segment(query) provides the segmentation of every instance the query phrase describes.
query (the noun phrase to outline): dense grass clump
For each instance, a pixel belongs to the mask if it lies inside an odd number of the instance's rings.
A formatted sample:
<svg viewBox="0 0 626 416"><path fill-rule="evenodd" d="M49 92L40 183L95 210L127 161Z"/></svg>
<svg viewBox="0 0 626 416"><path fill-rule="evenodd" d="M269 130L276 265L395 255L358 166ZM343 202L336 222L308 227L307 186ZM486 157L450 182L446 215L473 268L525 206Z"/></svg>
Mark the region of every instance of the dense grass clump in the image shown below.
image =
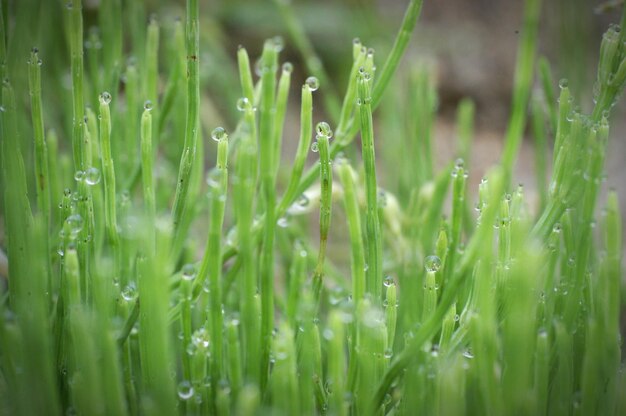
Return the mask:
<svg viewBox="0 0 626 416"><path fill-rule="evenodd" d="M421 10L422 0L411 0L388 58L382 60L356 38L350 51L353 63L343 101L328 92L323 101L330 121L313 122L313 104L328 78L288 2L275 2L311 75L294 95L299 96L300 132L292 165L281 163L283 128L290 104L292 64L280 62L283 38L267 39L253 72L246 48L237 50L238 75L237 126L230 131L207 124L201 114L201 33L198 0L187 0L186 19L164 27L153 17L144 28L142 2L102 1L98 14L102 33L83 30L82 0L72 0L66 7L45 5L63 18L67 29L61 36L70 92L47 74L37 49L13 51L21 45L13 36L27 23L27 12L0 16L2 209L9 272L0 297L0 413L5 414L327 414L534 414L626 414L626 378L621 361L619 324L622 242L620 213L615 192L609 191L601 212L596 205L603 186L610 113L626 83L626 31L611 25L601 42L593 109L582 114L565 79L556 86L546 59L535 59L540 0L526 0L510 115L502 157L480 183L475 208L466 184L473 131L474 105L463 99L458 111L458 159L437 171L432 161L432 128L438 102L430 70L419 65L409 76L408 98L389 112L395 133L385 138L385 158L395 163L389 185L379 181L376 152L381 150L373 115L393 79ZM529 208L522 185L513 186L512 173L527 124L535 140L539 210ZM347 231L344 265L331 261L335 228ZM47 91L62 91L57 108L44 107ZM27 72L27 87L12 89L21 71ZM135 23L124 37L122 16ZM541 89L531 89L536 68ZM318 161L306 171L311 151ZM308 232L312 221L319 232Z"/></svg>

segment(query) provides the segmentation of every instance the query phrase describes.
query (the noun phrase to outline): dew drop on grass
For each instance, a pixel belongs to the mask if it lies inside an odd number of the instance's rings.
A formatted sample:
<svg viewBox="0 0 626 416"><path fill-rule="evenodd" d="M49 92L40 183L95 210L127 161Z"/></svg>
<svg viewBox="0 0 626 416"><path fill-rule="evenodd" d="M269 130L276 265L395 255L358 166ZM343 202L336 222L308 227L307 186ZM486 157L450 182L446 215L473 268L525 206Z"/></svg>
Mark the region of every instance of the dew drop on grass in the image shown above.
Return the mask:
<svg viewBox="0 0 626 416"><path fill-rule="evenodd" d="M326 137L330 139L332 137L333 133L328 123L323 121L316 124L316 132L318 136L322 136Z"/></svg>
<svg viewBox="0 0 626 416"><path fill-rule="evenodd" d="M138 293L136 287L134 283L130 283L121 291L122 298L126 301L130 302L136 299L138 295Z"/></svg>
<svg viewBox="0 0 626 416"><path fill-rule="evenodd" d="M226 139L228 137L226 132L224 128L222 127L217 127L211 132L211 137L214 141L219 142Z"/></svg>
<svg viewBox="0 0 626 416"><path fill-rule="evenodd" d="M569 83L569 82L567 78L562 78L559 82L559 87L560 89L564 89L568 87Z"/></svg>
<svg viewBox="0 0 626 416"><path fill-rule="evenodd" d="M436 272L440 269L441 265L441 261L439 257L434 255L433 255L426 257L424 265L427 272Z"/></svg>
<svg viewBox="0 0 626 416"><path fill-rule="evenodd" d="M74 180L78 182L84 181L83 180L85 176L85 171L81 170L77 170L74 175Z"/></svg>
<svg viewBox="0 0 626 416"><path fill-rule="evenodd" d="M144 104L144 110L147 111L151 111L153 109L153 105L151 100L146 100Z"/></svg>
<svg viewBox="0 0 626 416"><path fill-rule="evenodd" d="M84 224L84 221L81 215L77 214L74 214L69 216L66 220L66 224L69 226L70 232L74 235L78 234L83 228Z"/></svg>
<svg viewBox="0 0 626 416"><path fill-rule="evenodd" d="M205 328L203 327L200 328L194 332L191 339L193 344L198 348L202 348L206 349L208 348L210 343L209 339L209 335Z"/></svg>
<svg viewBox="0 0 626 416"><path fill-rule="evenodd" d="M110 104L111 100L111 95L109 92L105 91L106 92L101 93L99 97L99 100L101 104L106 105Z"/></svg>
<svg viewBox="0 0 626 416"><path fill-rule="evenodd" d="M358 37L353 39L353 45L359 47L357 46L361 46L361 42L360 37L359 39Z"/></svg>
<svg viewBox="0 0 626 416"><path fill-rule="evenodd" d="M384 285L385 287L389 287L393 285L394 283L393 277L389 275L384 278Z"/></svg>
<svg viewBox="0 0 626 416"><path fill-rule="evenodd" d="M178 397L182 400L187 400L191 398L194 394L194 390L192 385L189 381L185 380L179 383L177 391L178 395Z"/></svg>
<svg viewBox="0 0 626 416"><path fill-rule="evenodd" d="M248 98L244 97L242 97L238 99L236 105L238 111L243 112L247 109L249 105L249 101Z"/></svg>
<svg viewBox="0 0 626 416"><path fill-rule="evenodd" d="M317 153L319 150L319 145L317 141L316 141L311 144L311 151L315 153Z"/></svg>
<svg viewBox="0 0 626 416"><path fill-rule="evenodd" d="M303 193L298 197L297 202L301 207L305 207L308 206L309 202L309 198Z"/></svg>
<svg viewBox="0 0 626 416"><path fill-rule="evenodd" d="M100 182L101 176L100 170L95 167L90 167L85 171L84 175L84 179L87 185L91 185L92 186L97 184Z"/></svg>
<svg viewBox="0 0 626 416"><path fill-rule="evenodd" d="M289 74L293 72L293 65L289 62L284 62L282 66L282 71Z"/></svg>
<svg viewBox="0 0 626 416"><path fill-rule="evenodd" d="M183 280L188 281L190 281L194 279L197 273L195 266L192 264L185 264L182 269L182 276Z"/></svg>
<svg viewBox="0 0 626 416"><path fill-rule="evenodd" d="M384 357L388 359L392 357L393 355L393 350L390 348L389 348L384 351Z"/></svg>
<svg viewBox="0 0 626 416"><path fill-rule="evenodd" d="M309 87L310 91L316 91L319 87L319 82L317 78L313 76L309 76L305 81L305 84Z"/></svg>
<svg viewBox="0 0 626 416"><path fill-rule="evenodd" d="M284 39L280 36L275 36L272 40L273 45L276 52L281 52L284 48Z"/></svg>
<svg viewBox="0 0 626 416"><path fill-rule="evenodd" d="M286 217L282 217L278 219L277 224L279 227L284 228L288 227L289 223L288 218Z"/></svg>

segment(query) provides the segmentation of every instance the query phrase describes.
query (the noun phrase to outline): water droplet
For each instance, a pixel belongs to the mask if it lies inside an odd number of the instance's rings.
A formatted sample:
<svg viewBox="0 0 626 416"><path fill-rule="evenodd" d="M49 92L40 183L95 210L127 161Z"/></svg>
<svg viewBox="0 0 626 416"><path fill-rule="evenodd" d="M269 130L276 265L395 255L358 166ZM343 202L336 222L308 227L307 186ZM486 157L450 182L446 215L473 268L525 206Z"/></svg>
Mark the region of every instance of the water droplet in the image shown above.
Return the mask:
<svg viewBox="0 0 626 416"><path fill-rule="evenodd" d="M86 170L86 171L84 175L84 179L87 185L91 185L91 186L95 185L99 183L101 178L101 174L99 170L95 167L91 167Z"/></svg>
<svg viewBox="0 0 626 416"><path fill-rule="evenodd" d="M328 123L327 123L323 121L316 124L316 132L318 136L322 136L326 137L330 139L332 137L333 133Z"/></svg>
<svg viewBox="0 0 626 416"><path fill-rule="evenodd" d="M99 97L99 100L102 105L108 105L111 101L111 95L109 92L105 91L106 92L101 93Z"/></svg>
<svg viewBox="0 0 626 416"><path fill-rule="evenodd" d="M388 359L392 357L393 355L393 350L390 348L389 348L384 351L384 357Z"/></svg>
<svg viewBox="0 0 626 416"><path fill-rule="evenodd" d="M306 207L309 203L309 198L303 192L298 198L296 202L299 205L302 207Z"/></svg>
<svg viewBox="0 0 626 416"><path fill-rule="evenodd" d="M187 400L191 398L194 394L194 390L192 385L189 381L185 380L179 383L177 391L178 395L178 397L182 400Z"/></svg>
<svg viewBox="0 0 626 416"><path fill-rule="evenodd" d="M317 141L316 141L311 144L311 151L315 153L317 153L319 150L319 145Z"/></svg>
<svg viewBox="0 0 626 416"><path fill-rule="evenodd" d="M334 332L329 328L325 328L322 334L324 338L325 339L330 341L331 340L334 338Z"/></svg>
<svg viewBox="0 0 626 416"><path fill-rule="evenodd" d="M310 91L316 91L319 87L319 82L317 78L313 76L309 76L305 81L305 84L309 87Z"/></svg>
<svg viewBox="0 0 626 416"><path fill-rule="evenodd" d="M197 272L195 266L192 264L185 264L182 269L182 276L183 280L188 281L189 281L193 280L196 276Z"/></svg>
<svg viewBox="0 0 626 416"><path fill-rule="evenodd" d="M284 228L288 227L289 224L288 219L287 217L282 217L278 219L277 224L279 227Z"/></svg>
<svg viewBox="0 0 626 416"><path fill-rule="evenodd" d="M389 275L384 278L384 285L385 287L389 287L393 285L394 285L394 281L392 276Z"/></svg>
<svg viewBox="0 0 626 416"><path fill-rule="evenodd" d="M472 359L475 357L470 349L466 349L462 354L464 358Z"/></svg>
<svg viewBox="0 0 626 416"><path fill-rule="evenodd" d="M425 268L427 272L436 272L440 269L441 265L441 261L439 257L434 255L433 255L426 257L424 264Z"/></svg>
<svg viewBox="0 0 626 416"><path fill-rule="evenodd" d="M70 227L70 232L74 235L78 234L83 228L84 222L83 218L78 214L72 214L74 215L70 215L66 220L66 224Z"/></svg>
<svg viewBox="0 0 626 416"><path fill-rule="evenodd" d="M567 78L562 78L559 82L559 88L562 89L568 88L569 82Z"/></svg>
<svg viewBox="0 0 626 416"><path fill-rule="evenodd" d="M201 327L192 334L191 340L194 345L199 348L207 349L210 344L208 331L203 327Z"/></svg>
<svg viewBox="0 0 626 416"><path fill-rule="evenodd" d="M238 99L236 104L238 111L242 112L246 110L249 106L249 101L246 97L242 97Z"/></svg>
<svg viewBox="0 0 626 416"><path fill-rule="evenodd" d="M219 142L228 138L228 136L224 128L222 127L217 127L211 132L211 137L214 141Z"/></svg>
<svg viewBox="0 0 626 416"><path fill-rule="evenodd" d="M275 36L272 40L273 45L276 52L280 52L283 50L284 46L284 39L280 36Z"/></svg>
<svg viewBox="0 0 626 416"><path fill-rule="evenodd" d="M146 100L144 103L144 110L147 111L151 111L153 109L153 105L151 100Z"/></svg>
<svg viewBox="0 0 626 416"><path fill-rule="evenodd" d="M361 46L361 42L360 38L357 37L353 39L353 45L357 46Z"/></svg>
<svg viewBox="0 0 626 416"><path fill-rule="evenodd" d="M137 289L134 283L129 283L129 284L125 286L121 293L123 299L126 301L130 302L136 299L138 295Z"/></svg>
<svg viewBox="0 0 626 416"><path fill-rule="evenodd" d="M293 65L289 62L284 62L282 66L282 71L289 74L293 72Z"/></svg>
<svg viewBox="0 0 626 416"><path fill-rule="evenodd" d="M79 182L83 181L83 180L85 176L85 172L81 170L77 170L74 175L74 177L75 181Z"/></svg>

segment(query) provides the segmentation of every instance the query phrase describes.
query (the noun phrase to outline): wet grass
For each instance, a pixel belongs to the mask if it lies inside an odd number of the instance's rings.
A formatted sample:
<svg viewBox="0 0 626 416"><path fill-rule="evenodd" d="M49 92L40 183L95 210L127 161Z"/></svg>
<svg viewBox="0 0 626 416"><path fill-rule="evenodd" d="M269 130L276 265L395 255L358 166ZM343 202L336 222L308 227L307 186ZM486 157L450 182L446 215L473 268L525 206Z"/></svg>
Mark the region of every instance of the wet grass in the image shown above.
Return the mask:
<svg viewBox="0 0 626 416"><path fill-rule="evenodd" d="M597 202L605 183L604 162L609 142L610 113L626 83L626 34L613 24L601 39L594 105L589 114L582 113L565 79L556 85L547 59L536 57L540 0L526 0L509 122L501 161L488 172L477 190L467 189L475 109L469 98L459 103L457 159L438 170L433 161L432 131L437 110L436 89L430 67L417 64L408 74L406 100L392 103L382 100L389 85L406 81L396 71L420 13L422 1L411 0L388 58L382 59L358 39L345 47L353 62L343 100L331 94L320 96L329 77L289 4L275 2L312 76L292 92L292 63L281 63L282 38L267 39L254 71L245 47L236 52L240 100L231 103L240 116L233 131L207 124L201 114L201 32L198 0L187 0L186 21L167 26L153 18L141 29L142 6L103 1L99 13L102 34L84 31L81 0L74 0L61 11L67 23L66 68L72 81L57 109L45 106L47 91L59 91L36 50L13 52L27 12L0 16L2 91L2 208L9 275L0 300L0 409L3 414L393 414L623 414L626 410L626 379L621 360L619 323L622 264L621 217L615 192L609 190L606 200ZM527 124L534 140L539 207L529 207L523 186L514 185L513 171ZM285 121L296 96L301 128L293 164L280 159ZM21 84L10 56L27 59L28 84ZM313 107L319 100L330 120L313 123ZM125 48L121 16L136 20ZM391 183L383 183L376 171L388 168ZM342 229L348 234L342 247L336 240ZM332 250L342 250L346 257L339 263ZM316 163L305 170L312 153ZM532 90L536 72L539 89Z"/></svg>

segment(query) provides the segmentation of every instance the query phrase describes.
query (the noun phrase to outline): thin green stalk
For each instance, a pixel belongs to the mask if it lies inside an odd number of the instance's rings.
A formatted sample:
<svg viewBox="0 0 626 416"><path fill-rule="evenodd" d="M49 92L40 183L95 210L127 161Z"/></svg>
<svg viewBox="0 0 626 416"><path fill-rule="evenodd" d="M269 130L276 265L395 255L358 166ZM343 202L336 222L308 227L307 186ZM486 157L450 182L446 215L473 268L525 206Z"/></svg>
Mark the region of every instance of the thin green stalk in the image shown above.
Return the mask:
<svg viewBox="0 0 626 416"><path fill-rule="evenodd" d="M346 416L348 413L348 408L345 399L346 386L345 379L346 365L345 358L345 331L340 312L335 310L330 314L328 326L330 326L323 333L328 342L328 369L329 401L329 408L334 415L341 416Z"/></svg>
<svg viewBox="0 0 626 416"><path fill-rule="evenodd" d="M394 73L407 46L414 28L420 15L423 0L411 0L406 11L399 31L395 38L393 46L376 82L372 92L372 108L376 108L380 102L383 94L387 87Z"/></svg>
<svg viewBox="0 0 626 416"><path fill-rule="evenodd" d="M283 64L276 94L274 126L273 130L274 138L273 136L274 153L273 158L275 171L278 172L281 160L281 153L283 129L285 118L291 78L291 72L293 71L293 67L291 63L287 62Z"/></svg>
<svg viewBox="0 0 626 416"><path fill-rule="evenodd" d="M331 219L332 199L332 170L329 152L330 129L326 123L319 123L317 129L316 143L318 147L320 156L320 180L321 184L319 228L320 232L320 244L317 262L312 281L314 295L317 303L319 303L323 284L324 268L324 262Z"/></svg>
<svg viewBox="0 0 626 416"><path fill-rule="evenodd" d="M543 56L538 59L538 64L539 76L541 83L547 109L549 125L552 132L556 134L558 117L557 102L554 90L554 83L551 69L548 60Z"/></svg>
<svg viewBox="0 0 626 416"><path fill-rule="evenodd" d="M38 51L35 47L31 52L29 63L29 88L31 100L31 109L33 129L35 144L35 167L36 187L37 203L39 210L43 215L45 223L45 229L48 230L50 219L50 200L49 177L47 154L47 149L44 132L44 126L41 93L41 67L42 63L38 55Z"/></svg>
<svg viewBox="0 0 626 416"><path fill-rule="evenodd" d="M41 92L41 61L39 58L37 48L32 49L29 62L29 89L31 101L31 111L34 139L34 151L35 155L34 159L37 202L37 206L43 217L44 228L45 232L44 244L44 248L47 270L51 270L51 264L49 244L49 236L51 215L50 188L50 179L48 163L48 156L47 147L45 139ZM51 289L50 284L51 284L49 275L47 285Z"/></svg>
<svg viewBox="0 0 626 416"><path fill-rule="evenodd" d="M237 401L239 393L243 385L243 376L241 356L242 352L239 337L239 320L234 318L226 325L228 348L227 347L228 365L228 372L232 398L233 402Z"/></svg>
<svg viewBox="0 0 626 416"><path fill-rule="evenodd" d="M292 170L286 190L278 206L277 210L278 216L286 211L289 205L295 198L295 193L298 187L308 152L310 148L312 132L312 91L306 82L302 87L300 122L300 136Z"/></svg>
<svg viewBox="0 0 626 416"><path fill-rule="evenodd" d="M109 104L111 100L111 95L107 92L103 92L100 96L100 131L102 164L102 168L104 179L105 201L105 225L109 242L113 248L117 258L119 246L119 235L117 225L116 204L116 184L114 167L114 163L111 153L111 120Z"/></svg>
<svg viewBox="0 0 626 416"><path fill-rule="evenodd" d="M296 364L297 360L296 351L294 345L294 336L293 331L288 324L283 323L274 341L274 347L276 359L271 377L272 403L273 408L278 412L284 414L299 414L300 410L298 396L298 382Z"/></svg>
<svg viewBox="0 0 626 416"><path fill-rule="evenodd" d="M211 343L211 374L213 379L217 381L224 372L223 344L224 346L223 333L222 291L221 237L224 219L228 182L228 168L227 164L228 150L228 137L223 128L219 127L213 131L212 136L218 143L216 168L210 172L208 180L209 188L210 218L207 245L198 277L204 283L208 274L209 300L208 321L210 325Z"/></svg>
<svg viewBox="0 0 626 416"><path fill-rule="evenodd" d="M149 414L175 414L176 410L173 381L168 370L172 364L171 347L167 318L167 306L169 302L169 296L167 283L169 254L168 235L169 231L157 229L157 251L153 256L149 250L139 257L137 266L138 276L139 302L141 302L139 342L141 357L141 364L142 390L147 399L142 402L143 411Z"/></svg>
<svg viewBox="0 0 626 416"><path fill-rule="evenodd" d="M531 102L531 113L533 132L533 136L535 140L534 146L535 160L535 172L537 183L537 188L539 195L539 212L542 212L546 205L548 197L546 179L546 157L548 150L545 126L545 120L540 100L534 96Z"/></svg>
<svg viewBox="0 0 626 416"><path fill-rule="evenodd" d="M173 64L161 104L158 120L158 129L159 135L163 130L167 119L174 105L174 103L179 94L184 94L184 88L181 88L184 80L184 76L186 65L185 35L184 28L181 22L177 20L174 27L174 32L172 36L172 41L170 49L171 53L175 54L176 58Z"/></svg>
<svg viewBox="0 0 626 416"><path fill-rule="evenodd" d="M180 163L175 197L172 210L172 218L175 235L174 241L179 240L180 226L188 212L188 195L193 164L195 160L198 135L200 95L199 74L199 37L198 0L187 0L186 40L187 46L187 111L185 128L184 145Z"/></svg>
<svg viewBox="0 0 626 416"><path fill-rule="evenodd" d="M83 76L83 31L82 8L82 0L73 0L68 5L68 9L70 25L70 35L69 39L71 59L72 89L73 116L72 127L72 143L74 166L75 170L83 170L86 168L84 159L83 138L84 107Z"/></svg>
<svg viewBox="0 0 626 416"><path fill-rule="evenodd" d="M117 90L121 68L121 62L123 50L122 13L121 0L108 0L102 2L101 11L99 14L99 25L102 31L103 65L104 69L103 78L103 86L106 90L113 91Z"/></svg>
<svg viewBox="0 0 626 416"><path fill-rule="evenodd" d="M159 38L159 33L160 29L159 24L155 17L151 17L148 26L146 40L144 90L144 97L152 103L155 123L159 118L160 107L158 97L158 60ZM152 126L156 134L153 139L155 144L154 148L158 148L159 138L159 130L156 124Z"/></svg>
<svg viewBox="0 0 626 416"><path fill-rule="evenodd" d="M265 209L265 214L263 240L260 262L261 324L261 391L265 390L268 376L271 342L271 334L273 330L274 315L274 241L276 225L275 188L276 177L274 165L274 157L275 147L273 142L274 133L275 85L276 84L275 75L277 63L277 49L273 41L266 41L263 52L261 67L261 92L259 130L259 153L260 163L259 167L263 200Z"/></svg>
<svg viewBox="0 0 626 416"><path fill-rule="evenodd" d="M246 381L259 383L261 366L259 359L257 344L260 336L260 322L256 307L257 280L254 244L251 233L253 215L254 211L254 199L257 176L257 153L255 112L250 101L244 111L246 130L239 145L236 157L236 180L234 184L234 208L237 225L239 245L239 256L242 260L241 286L242 290L240 308L242 314L244 354Z"/></svg>
<svg viewBox="0 0 626 416"><path fill-rule="evenodd" d="M357 302L363 298L366 290L366 279L364 250L361 223L361 217L357 197L354 181L355 172L346 160L342 158L338 164L339 174L344 193L344 205L348 222L351 250L351 265L352 287L352 295L355 302Z"/></svg>
<svg viewBox="0 0 626 416"><path fill-rule="evenodd" d="M133 189L134 178L141 168L142 158L143 156L137 153L137 148L141 149L141 121L140 110L141 106L140 96L141 96L139 76L137 68L133 62L129 62L125 71L125 91L126 105L128 117L125 120L125 140L121 141L116 147L118 151L114 156L118 156L116 160L118 168L117 178L123 185L124 189Z"/></svg>
<svg viewBox="0 0 626 416"><path fill-rule="evenodd" d="M395 337L397 321L397 312L398 308L397 299L397 288L395 283L389 275L385 280L385 285L386 289L385 300L383 304L385 308L387 333L387 344L388 348L385 352L386 358L393 352L393 346L395 341Z"/></svg>
<svg viewBox="0 0 626 416"><path fill-rule="evenodd" d="M6 232L9 237L7 255L9 263L9 276L27 276L27 268L28 261L26 256L27 238L25 231L30 228L33 220L28 195L24 163L21 152L17 126L17 116L15 99L12 87L8 80L4 80L2 90L2 106L4 110L1 114L3 139L1 143L3 160L2 168L3 176L3 182L6 184L10 182L12 186L6 186L3 193L4 199L5 219ZM9 296L10 304L16 305L27 300L23 279L11 279Z"/></svg>
<svg viewBox="0 0 626 416"><path fill-rule="evenodd" d="M248 103L253 106L254 100L254 87L250 67L249 58L246 49L240 46L238 49L237 55L240 81L242 87L243 97L247 99Z"/></svg>
<svg viewBox="0 0 626 416"><path fill-rule="evenodd" d="M524 10L524 19L516 67L511 115L505 138L505 146L502 156L502 162L509 182L513 167L518 154L526 118L526 108L528 103L532 81L539 19L541 0L526 0Z"/></svg>
<svg viewBox="0 0 626 416"><path fill-rule="evenodd" d="M49 176L49 189L51 208L56 208L61 200L63 194L59 176L60 172L59 168L58 137L55 131L51 129L47 131L46 139L48 172ZM52 224L58 224L61 222L60 209L51 209L50 226L51 230L55 228Z"/></svg>
<svg viewBox="0 0 626 416"><path fill-rule="evenodd" d="M292 265L290 271L289 289L286 310L287 316L292 327L295 327L297 319L298 306L301 296L300 296L305 277L308 257L308 253L305 249L299 239L294 245L294 252L292 256Z"/></svg>
<svg viewBox="0 0 626 416"><path fill-rule="evenodd" d="M191 265L186 265L182 275L182 279L180 287L180 294L182 299L181 304L180 322L182 330L182 350L184 351L182 359L182 372L183 380L192 381L191 358L187 348L191 348L192 326L191 308L192 296L192 281L196 274L195 268Z"/></svg>
<svg viewBox="0 0 626 416"><path fill-rule="evenodd" d="M362 140L362 150L365 174L366 204L366 242L368 263L366 272L367 292L371 293L377 301L381 299L382 291L382 243L379 217L378 212L378 192L376 174L372 113L372 99L370 95L369 75L365 73L360 73L358 82L359 110Z"/></svg>
<svg viewBox="0 0 626 416"><path fill-rule="evenodd" d="M153 137L152 134L152 105L151 101L146 101L141 119L141 149L142 177L143 191L145 207L146 221L148 225L149 234L148 239L150 245L150 249L154 250L155 239L153 227L151 226L155 221L156 210L155 205L155 190L154 185L153 162L154 156L152 144Z"/></svg>

